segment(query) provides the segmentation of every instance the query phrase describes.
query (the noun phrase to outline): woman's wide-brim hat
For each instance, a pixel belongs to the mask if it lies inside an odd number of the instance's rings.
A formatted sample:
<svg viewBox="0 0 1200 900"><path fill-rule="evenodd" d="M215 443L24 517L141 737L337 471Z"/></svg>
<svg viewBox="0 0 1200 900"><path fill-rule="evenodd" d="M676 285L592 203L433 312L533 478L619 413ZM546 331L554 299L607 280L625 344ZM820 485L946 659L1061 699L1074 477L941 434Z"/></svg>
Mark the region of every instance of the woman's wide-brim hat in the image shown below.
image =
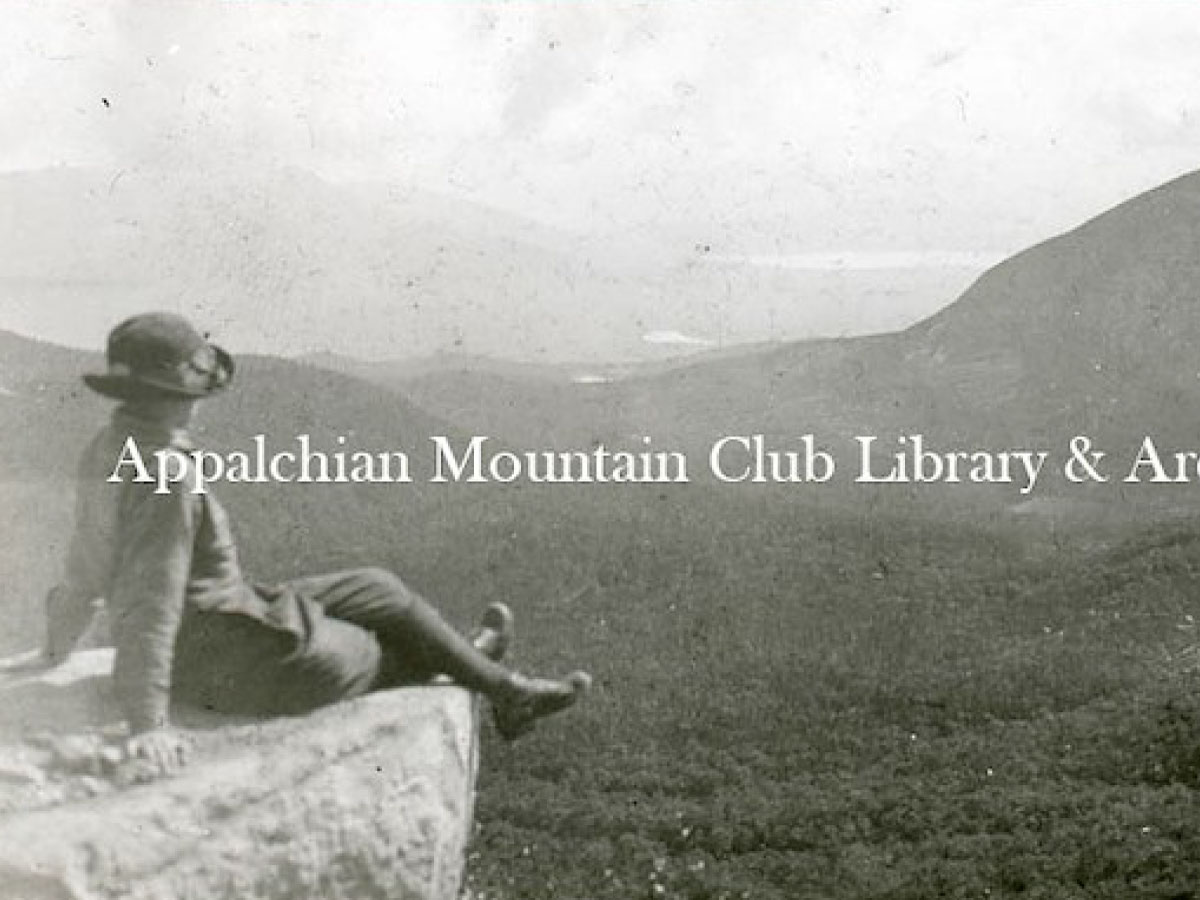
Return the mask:
<svg viewBox="0 0 1200 900"><path fill-rule="evenodd" d="M82 375L89 388L107 397L123 400L147 399L157 397L203 398L222 390L231 382L235 369L233 358L221 347L210 343L183 317L170 313L155 312L135 316L117 325L109 334L107 345L107 372Z"/></svg>

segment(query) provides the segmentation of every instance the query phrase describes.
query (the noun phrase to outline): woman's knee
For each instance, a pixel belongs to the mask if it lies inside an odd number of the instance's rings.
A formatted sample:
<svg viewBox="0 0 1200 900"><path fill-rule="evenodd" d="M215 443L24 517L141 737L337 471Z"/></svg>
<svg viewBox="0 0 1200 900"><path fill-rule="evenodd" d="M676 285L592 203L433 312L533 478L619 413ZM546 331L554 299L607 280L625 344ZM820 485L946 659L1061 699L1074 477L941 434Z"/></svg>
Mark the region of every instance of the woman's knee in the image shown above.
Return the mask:
<svg viewBox="0 0 1200 900"><path fill-rule="evenodd" d="M406 608L419 598L393 571L380 567L366 567L359 571L359 576L370 589L373 596L385 598L392 604L398 604Z"/></svg>

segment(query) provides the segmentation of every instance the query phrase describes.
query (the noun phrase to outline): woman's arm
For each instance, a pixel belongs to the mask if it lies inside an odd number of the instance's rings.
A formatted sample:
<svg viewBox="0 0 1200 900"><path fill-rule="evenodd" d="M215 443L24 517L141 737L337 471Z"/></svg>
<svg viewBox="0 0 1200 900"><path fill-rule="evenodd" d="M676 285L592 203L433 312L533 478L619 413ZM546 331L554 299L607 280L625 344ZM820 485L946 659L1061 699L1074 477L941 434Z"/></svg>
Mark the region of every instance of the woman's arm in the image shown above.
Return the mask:
<svg viewBox="0 0 1200 900"><path fill-rule="evenodd" d="M118 532L113 579L107 596L116 651L116 661L113 676L117 695L134 735L167 727L174 645L182 615L191 566L199 497L191 493L186 481L172 484L169 493L157 494L153 483L126 482L118 510Z"/></svg>

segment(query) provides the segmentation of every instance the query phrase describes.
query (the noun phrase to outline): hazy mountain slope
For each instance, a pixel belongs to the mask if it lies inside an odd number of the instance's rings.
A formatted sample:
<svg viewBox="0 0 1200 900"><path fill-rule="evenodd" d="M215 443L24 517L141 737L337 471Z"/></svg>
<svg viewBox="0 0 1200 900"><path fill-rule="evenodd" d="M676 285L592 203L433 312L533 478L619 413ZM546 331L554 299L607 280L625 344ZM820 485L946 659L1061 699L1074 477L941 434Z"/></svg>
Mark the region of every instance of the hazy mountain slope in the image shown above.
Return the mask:
<svg viewBox="0 0 1200 900"><path fill-rule="evenodd" d="M306 350L326 339L331 350L362 341L361 328L347 324L370 311L380 336L370 355L413 359L451 348L474 354L514 346L529 358L594 358L601 347L628 358L644 355L643 326L628 315L626 299L644 287L643 261L621 259L575 234L454 196L383 182L335 183L295 168L259 172L72 169L64 168L0 174L0 295L26 304L75 302L82 311L99 296L129 308L162 306L162 297L185 297L214 310L210 327L221 328L220 318L251 303L293 318L287 334ZM503 299L503 315L496 314L497 298Z"/></svg>

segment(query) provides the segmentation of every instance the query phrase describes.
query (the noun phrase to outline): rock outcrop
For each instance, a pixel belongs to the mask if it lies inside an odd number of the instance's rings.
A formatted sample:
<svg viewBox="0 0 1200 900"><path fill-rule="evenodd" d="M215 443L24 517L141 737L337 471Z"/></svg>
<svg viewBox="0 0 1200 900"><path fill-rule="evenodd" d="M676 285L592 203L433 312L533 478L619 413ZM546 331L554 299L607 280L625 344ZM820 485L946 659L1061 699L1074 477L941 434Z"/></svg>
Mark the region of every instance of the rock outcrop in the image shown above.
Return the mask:
<svg viewBox="0 0 1200 900"><path fill-rule="evenodd" d="M194 715L184 720L195 744L191 759L180 774L148 781L120 757L107 681L111 652L81 652L60 670L0 680L0 897L20 900L98 900L102 898L193 900L365 900L369 898L447 900L458 896L470 827L478 756L478 703L470 693L449 685L377 693L303 717L262 722L219 722Z"/></svg>

